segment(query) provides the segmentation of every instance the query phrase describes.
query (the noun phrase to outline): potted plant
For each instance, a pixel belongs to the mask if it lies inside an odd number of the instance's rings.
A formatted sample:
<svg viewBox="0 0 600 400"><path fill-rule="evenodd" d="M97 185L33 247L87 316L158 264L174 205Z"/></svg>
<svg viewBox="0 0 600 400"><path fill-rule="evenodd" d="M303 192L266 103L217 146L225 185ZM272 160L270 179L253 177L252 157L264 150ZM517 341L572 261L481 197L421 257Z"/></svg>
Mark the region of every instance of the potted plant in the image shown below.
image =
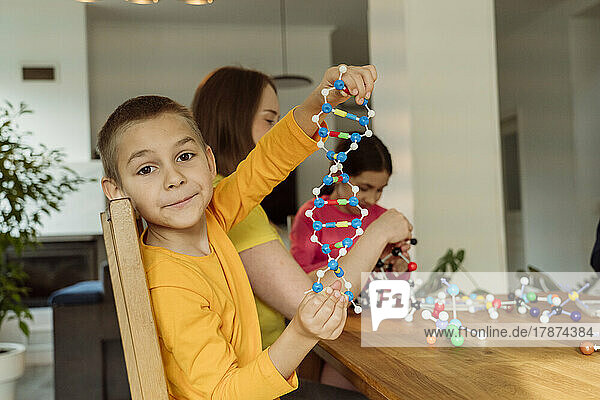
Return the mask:
<svg viewBox="0 0 600 400"><path fill-rule="evenodd" d="M437 260L436 267L432 270L433 274L429 278L417 291L416 295L422 297L423 297L441 290L443 285L440 280L440 275L451 281L452 274L459 271L463 272L465 275L471 282L475 288L472 293L481 294L487 293L485 290L481 289L468 271L464 267L462 264L465 257L465 249L460 249L455 252L453 249L448 249L444 255Z"/></svg>
<svg viewBox="0 0 600 400"><path fill-rule="evenodd" d="M32 317L23 300L28 291L26 285L27 276L19 262L9 262L5 252L11 247L18 257L25 248L35 245L43 214L50 214L51 210L59 211L59 205L65 194L76 190L78 185L89 181L63 165L65 155L61 151L50 149L43 145L37 147L27 144L26 138L32 133L20 131L17 121L21 116L32 112L22 102L17 108L8 102L0 107L0 331L3 323L16 318L21 331L28 337L29 331L27 323ZM24 346L16 343L0 343L0 399L9 400L14 399L14 388L17 380L24 373Z"/></svg>

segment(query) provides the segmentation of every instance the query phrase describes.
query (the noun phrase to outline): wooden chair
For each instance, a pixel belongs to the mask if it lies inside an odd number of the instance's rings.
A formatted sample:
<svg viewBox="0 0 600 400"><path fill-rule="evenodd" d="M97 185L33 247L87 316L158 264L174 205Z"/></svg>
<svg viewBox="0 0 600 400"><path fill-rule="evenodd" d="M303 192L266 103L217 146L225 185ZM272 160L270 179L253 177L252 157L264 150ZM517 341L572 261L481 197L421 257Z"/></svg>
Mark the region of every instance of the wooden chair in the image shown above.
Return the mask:
<svg viewBox="0 0 600 400"><path fill-rule="evenodd" d="M108 212L101 213L101 219L119 325L120 329L132 400L168 400L167 385L159 347L158 337L152 313L150 298L139 246L139 233L132 205L129 199L110 200Z"/></svg>

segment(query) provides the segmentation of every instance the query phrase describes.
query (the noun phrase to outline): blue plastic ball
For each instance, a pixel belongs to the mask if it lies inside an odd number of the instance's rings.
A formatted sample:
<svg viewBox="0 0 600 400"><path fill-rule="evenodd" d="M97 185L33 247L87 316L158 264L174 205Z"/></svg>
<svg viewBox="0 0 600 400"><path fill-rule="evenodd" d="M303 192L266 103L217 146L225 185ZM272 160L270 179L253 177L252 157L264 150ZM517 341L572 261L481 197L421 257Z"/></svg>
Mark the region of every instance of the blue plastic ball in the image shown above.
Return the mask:
<svg viewBox="0 0 600 400"><path fill-rule="evenodd" d="M352 292L351 291L347 291L343 293L346 294L348 296L348 300L351 301L353 300L354 296Z"/></svg>
<svg viewBox="0 0 600 400"><path fill-rule="evenodd" d="M329 132L327 128L323 127L321 127L318 131L319 135L324 138L328 136L328 132Z"/></svg>
<svg viewBox="0 0 600 400"><path fill-rule="evenodd" d="M342 268L340 267L334 272L337 277L342 277L344 274L344 272Z"/></svg>
<svg viewBox="0 0 600 400"><path fill-rule="evenodd" d="M425 300L426 304L434 304L435 301L433 297L431 296L427 296Z"/></svg>
<svg viewBox="0 0 600 400"><path fill-rule="evenodd" d="M337 155L337 159L339 162L343 162L347 160L347 154L344 152L339 152Z"/></svg>
<svg viewBox="0 0 600 400"><path fill-rule="evenodd" d="M352 206L358 206L359 202L358 198L355 196L353 196L349 198L349 205Z"/></svg>
<svg viewBox="0 0 600 400"><path fill-rule="evenodd" d="M322 106L322 111L325 113L330 113L332 111L332 107L331 104L327 103L324 103Z"/></svg>
<svg viewBox="0 0 600 400"><path fill-rule="evenodd" d="M314 203L315 207L320 208L321 208L325 205L325 201L321 198L318 198L314 200Z"/></svg>
<svg viewBox="0 0 600 400"><path fill-rule="evenodd" d="M363 116L359 118L359 124L363 126L367 126L369 122L369 118L367 116Z"/></svg>
<svg viewBox="0 0 600 400"><path fill-rule="evenodd" d="M334 82L334 88L338 90L343 90L345 86L344 81L340 79L339 79Z"/></svg>
<svg viewBox="0 0 600 400"><path fill-rule="evenodd" d="M461 321L458 319L453 319L449 321L450 326L451 325L454 325L458 327L461 327L462 325Z"/></svg>
<svg viewBox="0 0 600 400"><path fill-rule="evenodd" d="M362 221L360 219L356 218L352 220L352 227L356 229L357 228L361 227L362 223Z"/></svg>
<svg viewBox="0 0 600 400"><path fill-rule="evenodd" d="M338 262L334 259L333 259L328 262L328 266L330 270L336 270L338 267Z"/></svg>
<svg viewBox="0 0 600 400"><path fill-rule="evenodd" d="M351 134L350 139L352 142L356 143L360 142L362 138L360 134L356 132L355 132Z"/></svg>
<svg viewBox="0 0 600 400"><path fill-rule="evenodd" d="M473 294L469 294L471 295L469 296L471 300L476 300L477 296L475 293L471 293Z"/></svg>
<svg viewBox="0 0 600 400"><path fill-rule="evenodd" d="M333 177L332 177L328 175L324 177L323 178L323 183L326 185L331 185L333 182Z"/></svg>
<svg viewBox="0 0 600 400"><path fill-rule="evenodd" d="M315 282L312 286L312 290L316 293L318 293L323 290L323 285L321 283L317 282Z"/></svg>
<svg viewBox="0 0 600 400"><path fill-rule="evenodd" d="M349 181L349 175L346 173L342 173L340 176L341 180L342 178L342 183L348 183Z"/></svg>
<svg viewBox="0 0 600 400"><path fill-rule="evenodd" d="M329 150L328 152L327 150L326 157L331 161L333 161L335 154L335 152L331 150Z"/></svg>
<svg viewBox="0 0 600 400"><path fill-rule="evenodd" d="M329 244L325 244L323 245L322 245L321 249L324 254L329 254L331 252L331 248L330 248Z"/></svg>
<svg viewBox="0 0 600 400"><path fill-rule="evenodd" d="M313 224L313 229L316 231L320 231L323 227L323 226L322 222L318 221L314 221Z"/></svg>
<svg viewBox="0 0 600 400"><path fill-rule="evenodd" d="M570 316L571 318L574 322L578 322L581 318L581 313L578 311L573 311Z"/></svg>
<svg viewBox="0 0 600 400"><path fill-rule="evenodd" d="M455 296L458 295L459 291L459 289L457 285L455 284L450 284L447 289L447 293L451 296Z"/></svg>
<svg viewBox="0 0 600 400"><path fill-rule="evenodd" d="M344 238L342 242L343 246L345 246L347 248L351 247L353 243L352 239L350 238Z"/></svg>

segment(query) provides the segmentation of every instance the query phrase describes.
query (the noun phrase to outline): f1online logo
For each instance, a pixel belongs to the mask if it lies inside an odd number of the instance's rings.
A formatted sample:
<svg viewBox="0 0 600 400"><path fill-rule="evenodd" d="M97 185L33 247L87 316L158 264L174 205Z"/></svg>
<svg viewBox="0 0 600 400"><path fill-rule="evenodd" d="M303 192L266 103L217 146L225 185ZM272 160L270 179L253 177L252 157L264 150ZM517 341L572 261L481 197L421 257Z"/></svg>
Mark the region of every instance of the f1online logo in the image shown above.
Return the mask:
<svg viewBox="0 0 600 400"><path fill-rule="evenodd" d="M382 320L389 319L402 319L407 316L410 308L410 284L405 280L375 280L370 283L368 288L371 308L372 330L376 332Z"/></svg>

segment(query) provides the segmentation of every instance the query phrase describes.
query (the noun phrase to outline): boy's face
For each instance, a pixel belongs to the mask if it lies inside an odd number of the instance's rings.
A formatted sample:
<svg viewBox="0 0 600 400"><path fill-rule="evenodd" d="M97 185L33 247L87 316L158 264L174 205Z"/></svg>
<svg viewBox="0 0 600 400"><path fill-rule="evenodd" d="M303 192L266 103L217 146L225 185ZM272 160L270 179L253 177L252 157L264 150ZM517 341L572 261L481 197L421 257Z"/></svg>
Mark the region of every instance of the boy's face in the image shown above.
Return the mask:
<svg viewBox="0 0 600 400"><path fill-rule="evenodd" d="M183 118L174 114L167 113L152 119L137 123L124 131L118 141L117 164L122 184L121 188L105 177L102 182L103 189L108 198L130 197L135 208L149 224L180 230L190 228L200 222L213 193L212 183L216 173L214 157L209 147L203 148L199 143L197 137Z"/></svg>

